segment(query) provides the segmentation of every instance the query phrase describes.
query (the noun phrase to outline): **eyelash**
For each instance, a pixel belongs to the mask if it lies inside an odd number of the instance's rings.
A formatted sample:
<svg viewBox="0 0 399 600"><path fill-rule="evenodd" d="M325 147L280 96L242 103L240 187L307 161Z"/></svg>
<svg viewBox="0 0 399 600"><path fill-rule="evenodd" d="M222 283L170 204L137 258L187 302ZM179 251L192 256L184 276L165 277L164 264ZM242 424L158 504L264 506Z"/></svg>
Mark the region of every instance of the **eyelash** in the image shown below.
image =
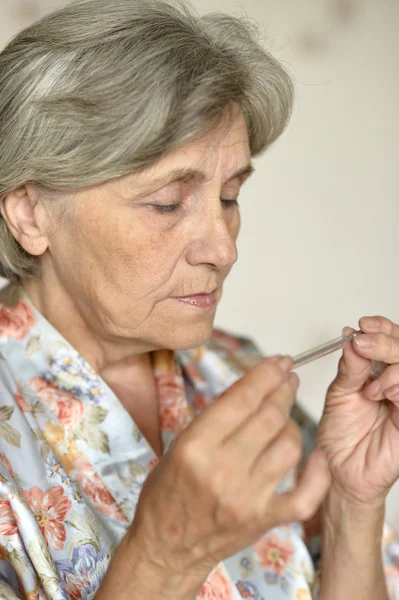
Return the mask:
<svg viewBox="0 0 399 600"><path fill-rule="evenodd" d="M168 205L148 205L154 209L158 212L162 214L166 214L176 212L181 206L181 204L172 204ZM232 200L220 199L221 203L223 204L225 208L231 208L234 206L238 206L238 200Z"/></svg>

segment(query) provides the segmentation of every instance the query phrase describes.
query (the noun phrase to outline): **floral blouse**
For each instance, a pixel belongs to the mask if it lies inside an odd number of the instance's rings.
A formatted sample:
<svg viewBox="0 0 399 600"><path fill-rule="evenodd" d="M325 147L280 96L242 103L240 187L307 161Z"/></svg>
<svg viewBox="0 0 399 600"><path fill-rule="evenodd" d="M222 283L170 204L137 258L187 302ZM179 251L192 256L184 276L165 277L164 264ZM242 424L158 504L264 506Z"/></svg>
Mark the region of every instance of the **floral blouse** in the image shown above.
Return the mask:
<svg viewBox="0 0 399 600"><path fill-rule="evenodd" d="M158 460L149 444L113 392L76 350L35 309L20 289L10 286L0 297L0 599L86 600L94 597L116 548L133 519L139 495L148 474ZM309 600L319 598L319 547L317 535L307 540L300 522L270 530L255 544L215 566L199 593L197 600ZM159 399L161 427L164 451L193 418L262 357L249 341L215 330L210 340L198 349L174 353L167 351L154 352L152 358ZM399 542L393 530L386 526L382 551L391 598L399 600ZM299 407L295 405L292 417L301 425L306 456L314 446L315 426ZM293 473L281 484L281 491L291 487L295 478Z"/></svg>

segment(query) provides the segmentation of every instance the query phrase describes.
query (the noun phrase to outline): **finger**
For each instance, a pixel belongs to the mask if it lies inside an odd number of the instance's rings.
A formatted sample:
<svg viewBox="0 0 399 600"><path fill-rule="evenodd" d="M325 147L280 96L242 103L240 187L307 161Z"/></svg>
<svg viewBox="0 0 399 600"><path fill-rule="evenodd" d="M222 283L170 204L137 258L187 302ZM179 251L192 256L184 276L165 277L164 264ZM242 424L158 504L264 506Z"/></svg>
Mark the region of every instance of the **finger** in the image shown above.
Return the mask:
<svg viewBox="0 0 399 600"><path fill-rule="evenodd" d="M360 356L353 347L353 342L350 342L344 347L342 356L338 364L338 371L337 376L333 383L334 390L343 393L351 393L359 390L366 382L370 374L371 368L371 360ZM356 331L353 328L345 327L342 333L346 336ZM362 337L360 335L356 337Z"/></svg>
<svg viewBox="0 0 399 600"><path fill-rule="evenodd" d="M395 364L387 367L384 371L383 374L374 381L363 390L363 394L369 399L379 401L384 399L395 400L396 395L399 402L399 365Z"/></svg>
<svg viewBox="0 0 399 600"><path fill-rule="evenodd" d="M307 462L296 487L294 490L280 494L276 494L272 500L270 508L278 523L282 524L297 521L307 521L315 514L322 503L329 489L331 480L326 457L322 451L316 450L309 458Z"/></svg>
<svg viewBox="0 0 399 600"><path fill-rule="evenodd" d="M391 401L398 404L399 406L399 385L395 383L395 385L385 390L385 398L386 398Z"/></svg>
<svg viewBox="0 0 399 600"><path fill-rule="evenodd" d="M384 317L377 315L379 316L363 317L359 321L359 326L364 333L375 333L380 332L394 337L399 338L399 325Z"/></svg>
<svg viewBox="0 0 399 600"><path fill-rule="evenodd" d="M298 390L300 381L298 375L293 372L289 372L286 379L272 394L265 397L259 409L266 403L275 405L288 418L295 401L295 396Z"/></svg>
<svg viewBox="0 0 399 600"><path fill-rule="evenodd" d="M353 347L357 353L363 357L391 364L399 362L399 338L383 333L371 333L358 335L353 341Z"/></svg>
<svg viewBox="0 0 399 600"><path fill-rule="evenodd" d="M299 462L303 454L301 431L298 425L294 421L289 420L286 426L278 436L267 448L260 453L254 462L251 470L257 480L258 479L260 488L263 489L266 480L269 484L273 482L277 486L283 479Z"/></svg>
<svg viewBox="0 0 399 600"><path fill-rule="evenodd" d="M398 431L399 429L399 404L395 401L387 402L390 413L391 421Z"/></svg>
<svg viewBox="0 0 399 600"><path fill-rule="evenodd" d="M262 453L287 425L290 411L295 400L295 396L298 388L298 378L293 372L287 381L282 384L274 394L265 399L257 411L250 416L240 427L232 432L223 442L224 449L232 459L234 461L238 460L242 462L244 467L251 469L258 456Z"/></svg>
<svg viewBox="0 0 399 600"><path fill-rule="evenodd" d="M289 376L288 372L292 364L292 359L287 356L277 360L268 358L263 360L249 371L238 381L222 394L213 404L203 411L199 418L194 421L193 425L196 429L200 427L216 433L219 440L223 439L240 426L250 416L258 410L264 398L276 391Z"/></svg>

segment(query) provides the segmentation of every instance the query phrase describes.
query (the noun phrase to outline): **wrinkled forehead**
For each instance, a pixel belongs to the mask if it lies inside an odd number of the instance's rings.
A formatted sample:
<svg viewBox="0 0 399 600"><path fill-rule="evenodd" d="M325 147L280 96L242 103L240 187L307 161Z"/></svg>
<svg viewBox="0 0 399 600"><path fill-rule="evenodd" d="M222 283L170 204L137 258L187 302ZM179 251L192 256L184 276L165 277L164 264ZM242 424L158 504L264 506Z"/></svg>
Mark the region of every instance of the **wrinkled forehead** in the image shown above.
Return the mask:
<svg viewBox="0 0 399 600"><path fill-rule="evenodd" d="M213 129L197 136L179 147L171 151L154 164L150 166L121 178L120 183L121 188L125 190L132 188L136 191L148 185L153 186L155 181L165 185L177 179L188 179L206 183L215 179L226 181L234 175L245 174L251 170L251 155L247 129L245 121L242 115L238 115L228 123L222 123Z"/></svg>
<svg viewBox="0 0 399 600"><path fill-rule="evenodd" d="M176 153L174 158L178 160L185 159L188 164L192 162L206 174L207 179L212 179L218 174L226 176L232 168L236 169L240 164L249 162L251 157L247 127L244 119L241 115L237 115L235 119L225 124L221 124L213 131L208 132L180 148Z"/></svg>

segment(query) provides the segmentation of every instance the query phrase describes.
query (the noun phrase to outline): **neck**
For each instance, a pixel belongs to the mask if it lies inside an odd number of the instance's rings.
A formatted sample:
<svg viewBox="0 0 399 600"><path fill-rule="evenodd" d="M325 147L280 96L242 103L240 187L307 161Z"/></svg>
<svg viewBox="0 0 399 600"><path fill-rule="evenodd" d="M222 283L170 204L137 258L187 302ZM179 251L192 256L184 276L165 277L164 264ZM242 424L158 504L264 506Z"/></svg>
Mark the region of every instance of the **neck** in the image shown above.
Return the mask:
<svg viewBox="0 0 399 600"><path fill-rule="evenodd" d="M39 278L27 278L22 281L22 287L35 307L53 326L87 361L98 374L113 365L120 364L132 367L148 366L149 352L139 347L130 339L114 338L102 336L87 323L78 305L58 281L54 281L50 278L43 279Z"/></svg>

